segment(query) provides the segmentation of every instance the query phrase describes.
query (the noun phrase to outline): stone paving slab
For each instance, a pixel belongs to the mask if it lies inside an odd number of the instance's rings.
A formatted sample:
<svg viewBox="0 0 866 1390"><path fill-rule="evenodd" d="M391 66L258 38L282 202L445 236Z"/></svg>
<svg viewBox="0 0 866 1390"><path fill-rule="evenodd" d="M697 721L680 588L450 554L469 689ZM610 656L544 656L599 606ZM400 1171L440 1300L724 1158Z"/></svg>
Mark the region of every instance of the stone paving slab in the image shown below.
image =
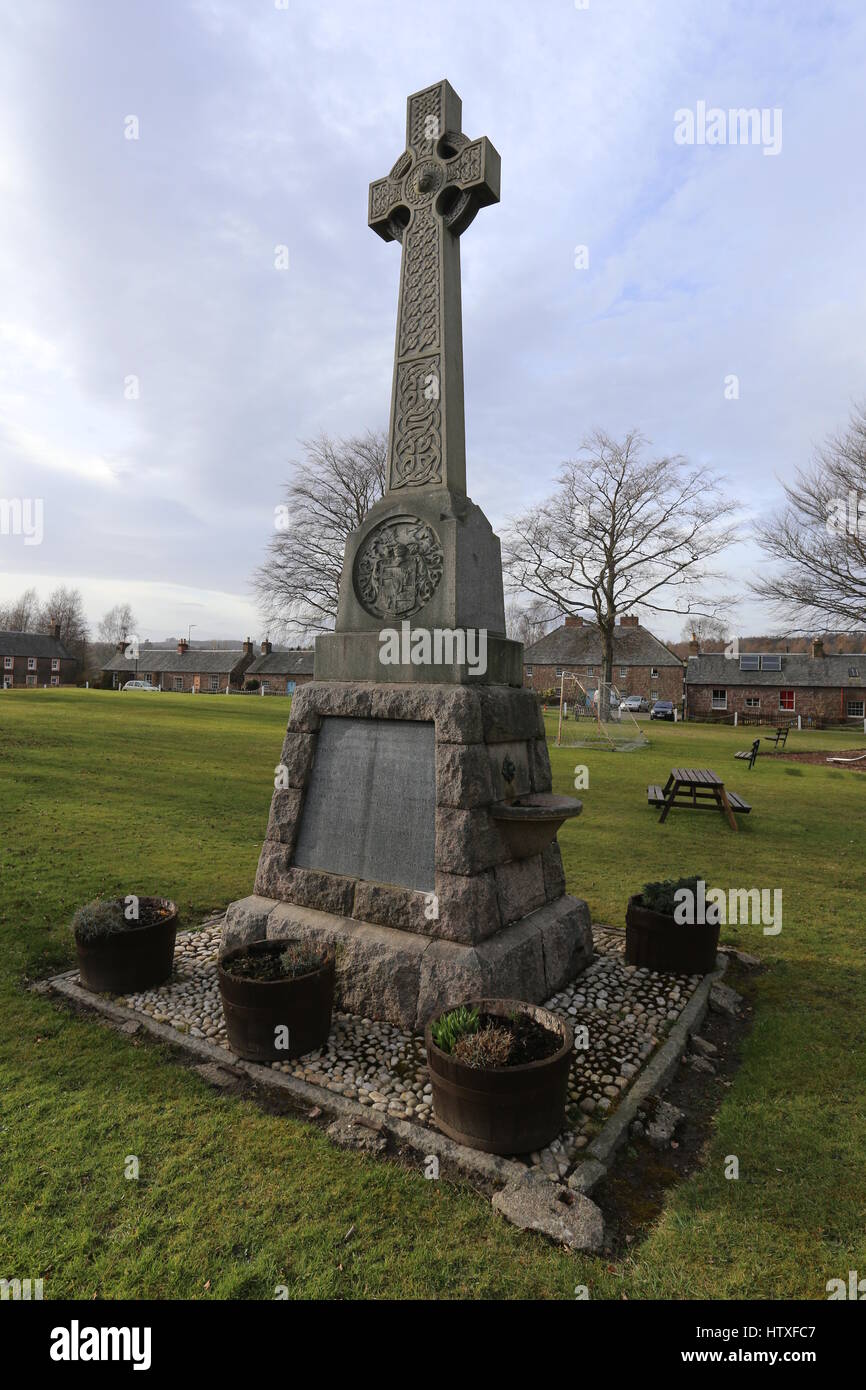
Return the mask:
<svg viewBox="0 0 866 1390"><path fill-rule="evenodd" d="M625 933L621 930L602 926L592 928L596 955L589 967L564 989L545 1002L546 1006L565 1015L576 1029L586 1028L578 1042L569 1080L567 1127L549 1147L524 1159L503 1160L479 1166L523 1170L528 1167L556 1182L572 1177L572 1186L585 1191L596 1181L621 1136L622 1125L610 1121L634 1108L622 1101L647 1092L647 1081L671 1070L667 1053L676 1061L685 1043L686 1030L676 1024L694 1018L713 977L666 976L624 964ZM423 1039L392 1024L336 1012L327 1046L300 1059L272 1064L273 1077L304 1083L303 1092L322 1101L323 1094L352 1103L347 1109L383 1118L396 1135L405 1128L432 1152L442 1144L461 1150L438 1132L433 1116ZM173 978L159 989L116 998L118 1021L140 1018L163 1038L206 1048L208 1057L238 1063L228 1047L215 970L222 922L220 918L178 935ZM77 972L71 971L46 983L102 1012L111 1012L108 997L91 995L79 986ZM265 1067L242 1063L245 1071L268 1072ZM672 1030L679 1037L664 1045Z"/></svg>

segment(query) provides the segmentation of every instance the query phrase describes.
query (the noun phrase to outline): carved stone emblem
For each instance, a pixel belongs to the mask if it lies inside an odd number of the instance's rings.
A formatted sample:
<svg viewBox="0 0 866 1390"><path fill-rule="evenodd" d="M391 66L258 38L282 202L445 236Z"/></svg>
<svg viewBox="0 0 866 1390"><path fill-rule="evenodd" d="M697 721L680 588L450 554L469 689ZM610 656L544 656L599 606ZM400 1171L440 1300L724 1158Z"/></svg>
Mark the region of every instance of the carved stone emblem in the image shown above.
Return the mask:
<svg viewBox="0 0 866 1390"><path fill-rule="evenodd" d="M364 609L375 618L390 619L409 617L425 606L437 588L443 572L443 552L440 540L434 529L420 518L410 515L401 515L381 523L364 540L356 557L353 576L355 592Z"/></svg>

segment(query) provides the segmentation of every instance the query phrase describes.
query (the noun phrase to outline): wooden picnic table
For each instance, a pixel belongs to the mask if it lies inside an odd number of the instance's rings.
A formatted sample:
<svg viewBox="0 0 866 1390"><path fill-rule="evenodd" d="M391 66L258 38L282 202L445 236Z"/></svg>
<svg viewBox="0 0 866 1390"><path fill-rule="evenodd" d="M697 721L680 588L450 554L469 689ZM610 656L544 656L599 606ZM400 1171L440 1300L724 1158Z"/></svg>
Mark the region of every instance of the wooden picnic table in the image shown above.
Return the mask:
<svg viewBox="0 0 866 1390"><path fill-rule="evenodd" d="M723 780L711 769L673 768L664 787L652 786L648 787L648 802L662 807L659 823L664 822L672 806L679 805L695 809L716 809L726 816L732 829L738 830L734 812L750 813L751 808L742 798L726 790Z"/></svg>

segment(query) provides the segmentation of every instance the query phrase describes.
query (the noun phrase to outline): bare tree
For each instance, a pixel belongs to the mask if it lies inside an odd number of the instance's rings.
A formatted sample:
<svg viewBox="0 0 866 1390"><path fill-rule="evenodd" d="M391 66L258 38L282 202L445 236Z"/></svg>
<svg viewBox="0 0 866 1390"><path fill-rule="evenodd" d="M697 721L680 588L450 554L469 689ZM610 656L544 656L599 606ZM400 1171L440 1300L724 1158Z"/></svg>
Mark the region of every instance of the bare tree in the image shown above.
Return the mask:
<svg viewBox="0 0 866 1390"><path fill-rule="evenodd" d="M33 586L23 592L18 598L7 604L0 606L0 629L12 631L32 631L39 623L39 600L37 591Z"/></svg>
<svg viewBox="0 0 866 1390"><path fill-rule="evenodd" d="M60 639L72 656L76 657L80 665L85 663L89 632L84 610L82 595L78 589L60 585L54 589L42 607L40 615L40 624L44 631L58 623Z"/></svg>
<svg viewBox="0 0 866 1390"><path fill-rule="evenodd" d="M556 619L558 612L551 604L539 599L532 599L527 605L513 598L506 605L505 615L507 636L512 639L530 645L541 638Z"/></svg>
<svg viewBox="0 0 866 1390"><path fill-rule="evenodd" d="M387 455L387 433L370 430L364 435L333 441L326 433L304 443L305 458L293 465L295 473L285 489L285 501L276 512L277 530L269 543L266 561L254 574L254 584L262 617L269 634L280 637L309 637L329 629L335 620L346 539L363 521L371 507L384 493Z"/></svg>
<svg viewBox="0 0 866 1390"><path fill-rule="evenodd" d="M136 619L129 604L125 603L116 605L106 612L99 624L98 630L100 639L106 642L116 643L127 638L134 633L137 625Z"/></svg>
<svg viewBox="0 0 866 1390"><path fill-rule="evenodd" d="M564 464L553 496L513 521L505 539L504 565L511 591L531 594L564 614L590 614L599 628L602 646L602 684L611 685L616 615L637 606L655 613L712 614L723 604L702 598L698 587L714 576L705 565L734 539L728 520L736 508L723 496L719 478L704 467L691 467L679 456L644 459L647 441L633 430L620 442L598 429L584 443L577 459ZM599 701L603 718L607 716L606 701Z"/></svg>
<svg viewBox="0 0 866 1390"><path fill-rule="evenodd" d="M844 432L830 437L817 451L810 468L797 471L796 482L784 485L787 502L781 514L755 528L766 555L782 563L778 572L754 582L753 592L770 601L779 613L806 629L831 622L847 630L866 623L866 404L855 408Z"/></svg>
<svg viewBox="0 0 866 1390"><path fill-rule="evenodd" d="M730 624L727 619L719 616L703 615L696 614L685 622L682 629L682 639L689 640L694 636L701 645L709 642L720 643L725 643L728 639L730 632Z"/></svg>

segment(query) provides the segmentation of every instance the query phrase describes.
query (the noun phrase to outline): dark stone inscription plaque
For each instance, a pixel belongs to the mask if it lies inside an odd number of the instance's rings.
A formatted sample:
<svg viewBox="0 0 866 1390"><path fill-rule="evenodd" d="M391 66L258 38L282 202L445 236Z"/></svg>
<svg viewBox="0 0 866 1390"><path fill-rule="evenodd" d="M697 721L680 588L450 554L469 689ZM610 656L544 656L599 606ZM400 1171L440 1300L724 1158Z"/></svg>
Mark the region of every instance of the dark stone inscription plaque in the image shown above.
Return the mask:
<svg viewBox="0 0 866 1390"><path fill-rule="evenodd" d="M298 866L431 892L435 885L435 747L433 723L327 717L321 723L310 783L306 795L293 862Z"/></svg>

